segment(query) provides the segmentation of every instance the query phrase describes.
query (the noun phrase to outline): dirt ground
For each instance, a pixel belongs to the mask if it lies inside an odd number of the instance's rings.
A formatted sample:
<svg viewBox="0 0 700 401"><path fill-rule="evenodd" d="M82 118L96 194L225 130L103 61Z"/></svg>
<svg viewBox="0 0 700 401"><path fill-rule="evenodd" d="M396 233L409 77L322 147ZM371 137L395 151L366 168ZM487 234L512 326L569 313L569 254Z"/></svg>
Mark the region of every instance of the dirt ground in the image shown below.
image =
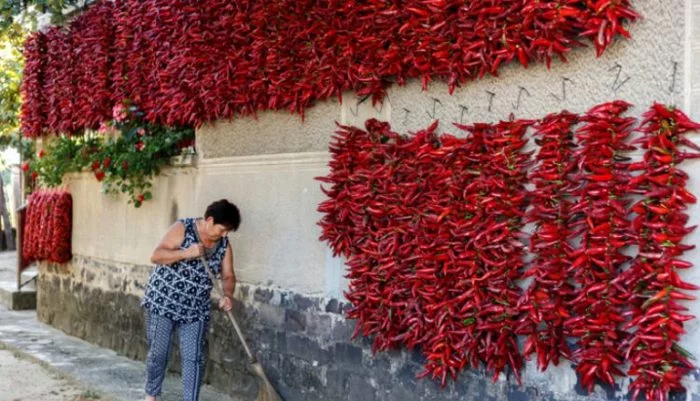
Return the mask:
<svg viewBox="0 0 700 401"><path fill-rule="evenodd" d="M40 365L23 358L9 350L0 349L0 401L90 401L100 399L98 395L90 391L85 390L57 376Z"/></svg>

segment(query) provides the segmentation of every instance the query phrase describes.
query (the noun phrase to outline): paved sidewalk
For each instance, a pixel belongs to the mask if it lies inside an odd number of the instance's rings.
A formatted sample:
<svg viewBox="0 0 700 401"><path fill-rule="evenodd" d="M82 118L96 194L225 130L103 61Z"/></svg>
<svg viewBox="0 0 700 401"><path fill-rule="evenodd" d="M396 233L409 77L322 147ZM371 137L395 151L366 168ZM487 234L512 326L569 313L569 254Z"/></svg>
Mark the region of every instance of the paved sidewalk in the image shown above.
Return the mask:
<svg viewBox="0 0 700 401"><path fill-rule="evenodd" d="M20 353L0 349L0 401L32 401L36 400L47 401L86 401L81 395L93 395L89 391L62 377L33 362L25 360Z"/></svg>
<svg viewBox="0 0 700 401"><path fill-rule="evenodd" d="M101 348L79 339L67 335L47 325L38 322L35 311L10 311L0 305L0 346L19 353L28 358L38 362L58 374L66 376L78 383L99 393L102 400L127 401L136 401L144 399L143 387L144 383L144 364L118 355L114 351ZM163 386L163 394L162 401L177 401L181 399L180 376L168 375ZM200 396L200 401L239 401L217 392L205 385Z"/></svg>

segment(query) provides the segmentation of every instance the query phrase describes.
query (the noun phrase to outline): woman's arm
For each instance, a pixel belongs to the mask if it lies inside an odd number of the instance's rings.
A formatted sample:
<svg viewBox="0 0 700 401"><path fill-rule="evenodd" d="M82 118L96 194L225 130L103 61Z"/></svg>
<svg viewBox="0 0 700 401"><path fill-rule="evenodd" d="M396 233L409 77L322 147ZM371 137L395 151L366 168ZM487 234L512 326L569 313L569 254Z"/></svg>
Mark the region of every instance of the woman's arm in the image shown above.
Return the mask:
<svg viewBox="0 0 700 401"><path fill-rule="evenodd" d="M232 299L235 289L236 279L233 267L233 255L232 248L229 242L222 263L222 278L224 295Z"/></svg>
<svg viewBox="0 0 700 401"><path fill-rule="evenodd" d="M186 249L180 249L185 233L185 228L181 221L177 221L170 227L161 241L152 253L151 262L156 264L169 265L182 260L196 258L201 254L201 246L195 243Z"/></svg>

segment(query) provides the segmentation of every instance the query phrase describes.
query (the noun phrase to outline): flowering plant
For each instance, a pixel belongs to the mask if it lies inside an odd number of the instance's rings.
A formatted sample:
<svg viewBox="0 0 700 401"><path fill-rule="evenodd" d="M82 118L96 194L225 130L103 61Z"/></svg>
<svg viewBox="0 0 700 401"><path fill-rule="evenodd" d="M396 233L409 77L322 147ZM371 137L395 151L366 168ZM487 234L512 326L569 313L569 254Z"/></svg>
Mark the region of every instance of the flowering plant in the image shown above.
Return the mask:
<svg viewBox="0 0 700 401"><path fill-rule="evenodd" d="M148 123L143 120L143 113L134 105L129 102L124 102L116 105L113 109L113 120L102 124L97 135L69 136L60 136L50 141L36 153L36 157L22 165L22 169L31 175L32 180L38 180L43 185L49 187L59 186L65 173L69 172L90 170L95 178L102 183L103 193L127 193L130 203L139 208L144 201L151 199L152 180L168 162L170 157L181 154L194 154L194 129L186 127L164 127Z"/></svg>

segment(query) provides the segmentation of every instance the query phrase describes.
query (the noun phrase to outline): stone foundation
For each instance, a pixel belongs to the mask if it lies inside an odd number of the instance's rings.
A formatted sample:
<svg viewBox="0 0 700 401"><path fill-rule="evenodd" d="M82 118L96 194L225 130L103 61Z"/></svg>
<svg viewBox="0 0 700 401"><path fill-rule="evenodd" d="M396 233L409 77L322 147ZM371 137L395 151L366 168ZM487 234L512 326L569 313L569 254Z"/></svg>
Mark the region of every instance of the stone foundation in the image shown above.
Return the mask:
<svg viewBox="0 0 700 401"><path fill-rule="evenodd" d="M456 382L441 390L434 380L414 378L422 370L423 358L419 352L397 351L372 355L369 339L350 340L355 324L343 318L342 312L347 305L332 299L316 298L272 289L238 285L234 313L239 319L253 349L263 365L269 377L286 401L442 401L471 399L480 401L571 400L619 400L627 398L620 389L596 387L596 392L588 397L577 383L571 366L561 367L546 376L536 373L533 365L529 365L524 373L524 387L518 387L513 378L502 375L495 383L483 372L465 371ZM151 266L116 265L77 256L72 264L65 266L42 265L38 285L38 319L69 334L110 349L133 359L144 360L146 353L144 314L140 306L140 293L150 271ZM256 392L256 381L246 370L246 357L225 314L214 311L209 331L209 356L205 381L232 395L254 400ZM174 371L179 371L179 352L176 347L169 367ZM673 395L675 400L699 400L695 394L688 398L684 393ZM692 384L697 385L697 379L692 377Z"/></svg>

